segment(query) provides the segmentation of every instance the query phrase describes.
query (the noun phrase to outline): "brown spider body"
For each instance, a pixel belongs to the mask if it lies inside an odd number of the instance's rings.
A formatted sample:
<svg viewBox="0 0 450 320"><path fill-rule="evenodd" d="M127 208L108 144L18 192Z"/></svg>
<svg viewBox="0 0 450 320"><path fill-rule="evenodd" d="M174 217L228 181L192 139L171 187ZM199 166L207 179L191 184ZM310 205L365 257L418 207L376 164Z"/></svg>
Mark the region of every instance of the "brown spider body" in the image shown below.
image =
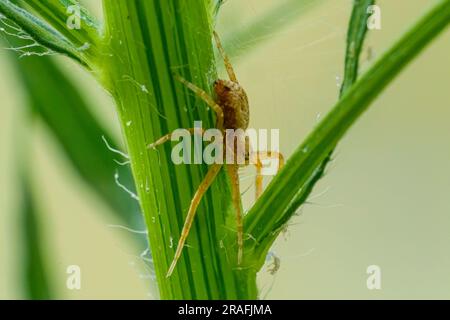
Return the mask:
<svg viewBox="0 0 450 320"><path fill-rule="evenodd" d="M224 129L242 129L244 130L248 128L249 122L249 104L247 95L244 89L238 83L228 80L217 80L214 84L214 89L217 96L217 104L223 109L224 121L223 125Z"/></svg>

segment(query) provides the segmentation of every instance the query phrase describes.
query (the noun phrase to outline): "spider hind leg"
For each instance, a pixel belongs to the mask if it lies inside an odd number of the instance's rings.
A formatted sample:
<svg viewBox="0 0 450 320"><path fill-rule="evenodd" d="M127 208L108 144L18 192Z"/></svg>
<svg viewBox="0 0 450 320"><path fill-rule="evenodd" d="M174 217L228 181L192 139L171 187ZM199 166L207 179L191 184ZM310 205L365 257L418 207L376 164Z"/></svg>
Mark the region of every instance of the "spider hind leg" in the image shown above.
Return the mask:
<svg viewBox="0 0 450 320"><path fill-rule="evenodd" d="M263 165L262 160L278 159L277 170L277 174L283 166L285 161L284 157L281 153L272 151L261 151L256 153L255 158L257 160L253 162L256 168L255 189L256 189L255 194L255 201L259 198L263 191L263 177L262 173Z"/></svg>
<svg viewBox="0 0 450 320"><path fill-rule="evenodd" d="M237 239L238 249L237 262L238 266L241 264L243 255L243 224L241 202L240 195L240 191L238 171L238 166L234 164L228 165L227 166L228 173L230 177L232 190L232 200L236 215L236 219Z"/></svg>
<svg viewBox="0 0 450 320"><path fill-rule="evenodd" d="M199 186L191 202L185 221L181 234L180 238L178 242L175 254L171 264L168 270L166 277L170 277L172 274L182 253L184 246L190 230L198 207L201 200L206 192L209 188L219 172L223 166L220 164L213 164L210 168L207 174L204 179Z"/></svg>

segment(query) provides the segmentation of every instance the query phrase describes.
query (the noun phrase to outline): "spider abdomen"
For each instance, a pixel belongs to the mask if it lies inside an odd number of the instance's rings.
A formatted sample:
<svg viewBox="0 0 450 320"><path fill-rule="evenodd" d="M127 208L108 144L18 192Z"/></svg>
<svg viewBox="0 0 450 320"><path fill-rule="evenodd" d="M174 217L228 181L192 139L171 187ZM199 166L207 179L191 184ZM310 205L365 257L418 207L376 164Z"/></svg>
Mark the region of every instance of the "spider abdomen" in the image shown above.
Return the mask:
<svg viewBox="0 0 450 320"><path fill-rule="evenodd" d="M214 83L214 87L217 97L217 104L223 109L224 117L224 129L247 129L249 124L249 107L248 98L246 92L238 83L227 80L218 80Z"/></svg>

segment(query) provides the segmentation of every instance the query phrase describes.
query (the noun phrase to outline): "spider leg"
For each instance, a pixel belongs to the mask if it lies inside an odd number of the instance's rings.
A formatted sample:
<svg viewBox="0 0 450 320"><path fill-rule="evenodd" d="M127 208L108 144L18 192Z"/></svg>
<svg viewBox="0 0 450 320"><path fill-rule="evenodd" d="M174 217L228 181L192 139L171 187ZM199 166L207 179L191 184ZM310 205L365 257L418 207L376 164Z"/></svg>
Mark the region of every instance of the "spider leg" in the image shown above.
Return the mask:
<svg viewBox="0 0 450 320"><path fill-rule="evenodd" d="M263 165L260 159L258 158L256 163L255 164L256 169L255 188L255 200L257 200L259 198L263 191L263 178L262 171Z"/></svg>
<svg viewBox="0 0 450 320"><path fill-rule="evenodd" d="M256 153L256 160L254 164L256 168L256 174L255 183L256 189L255 194L255 198L258 199L262 193L263 189L263 176L262 174L263 164L261 160L264 160L278 158L278 163L277 174L284 165L284 157L281 153L277 152L269 151L262 151Z"/></svg>
<svg viewBox="0 0 450 320"><path fill-rule="evenodd" d="M150 144L146 147L149 149L154 149L158 146L163 144L168 141L171 140L173 133L172 133L165 135L153 143ZM190 129L185 129L189 131L191 135L203 135L205 131L204 129L200 128L188 128Z"/></svg>
<svg viewBox="0 0 450 320"><path fill-rule="evenodd" d="M240 265L242 261L243 251L243 226L242 213L239 182L238 169L238 165L234 164L226 165L231 180L232 194L232 198L233 204L236 214L237 238L238 247L238 251L237 264Z"/></svg>
<svg viewBox="0 0 450 320"><path fill-rule="evenodd" d="M191 202L185 221L181 234L180 238L178 242L176 250L175 255L167 273L166 277L170 277L174 270L178 261L181 256L185 242L187 238L193 222L195 215L196 211L203 196L211 185L217 175L222 168L222 164L213 164L210 168L207 174L204 179L199 186Z"/></svg>
<svg viewBox="0 0 450 320"><path fill-rule="evenodd" d="M216 45L224 61L225 67L227 71L229 77L232 82L238 83L238 81L231 63L229 58L224 49L221 43L220 39L218 35L214 30L213 33L216 43Z"/></svg>
<svg viewBox="0 0 450 320"><path fill-rule="evenodd" d="M222 108L217 104L213 98L209 96L206 92L187 80L180 76L175 74L175 78L186 86L212 108L216 114L217 120L216 126L218 129L222 129L223 127L224 116Z"/></svg>

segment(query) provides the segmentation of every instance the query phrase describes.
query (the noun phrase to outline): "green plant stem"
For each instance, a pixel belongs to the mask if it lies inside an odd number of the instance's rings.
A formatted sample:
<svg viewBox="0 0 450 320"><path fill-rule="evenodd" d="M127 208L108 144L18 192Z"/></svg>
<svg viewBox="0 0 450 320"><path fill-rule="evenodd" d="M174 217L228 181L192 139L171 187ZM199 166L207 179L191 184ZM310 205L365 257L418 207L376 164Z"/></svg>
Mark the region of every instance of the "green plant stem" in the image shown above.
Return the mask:
<svg viewBox="0 0 450 320"><path fill-rule="evenodd" d="M255 271L244 272L235 270L236 249L228 243L235 243L235 232L229 226L228 217L233 215L228 181L224 172L220 174L200 204L184 253L170 279L165 276L172 259L190 201L206 172L207 167L203 165L174 165L170 157L171 149L170 143L155 150L148 150L147 145L175 129L193 127L194 120L202 120L204 128L213 127L212 114L202 101L174 79L173 73L180 75L209 92L211 84L216 78L211 37L211 5L209 1L105 0L104 5L106 20L106 38L110 40L111 55L105 62L106 77L105 81L117 103L117 107L124 134L141 205L146 221L160 294L162 299L246 299L257 298Z"/></svg>
<svg viewBox="0 0 450 320"><path fill-rule="evenodd" d="M245 230L253 236L259 243L259 249L255 252L266 252L279 232L277 221L286 221L291 217L286 215L286 210L298 194L298 190L310 185L311 178L320 168L321 163L327 158L338 142L351 126L362 114L369 107L371 103L407 64L450 23L450 0L445 0L438 3L408 32L389 50L375 64L367 73L348 90L334 108L318 125L303 143L297 149L291 157L282 171L275 177L261 197L247 215L245 221ZM263 261L261 256L260 265Z"/></svg>

